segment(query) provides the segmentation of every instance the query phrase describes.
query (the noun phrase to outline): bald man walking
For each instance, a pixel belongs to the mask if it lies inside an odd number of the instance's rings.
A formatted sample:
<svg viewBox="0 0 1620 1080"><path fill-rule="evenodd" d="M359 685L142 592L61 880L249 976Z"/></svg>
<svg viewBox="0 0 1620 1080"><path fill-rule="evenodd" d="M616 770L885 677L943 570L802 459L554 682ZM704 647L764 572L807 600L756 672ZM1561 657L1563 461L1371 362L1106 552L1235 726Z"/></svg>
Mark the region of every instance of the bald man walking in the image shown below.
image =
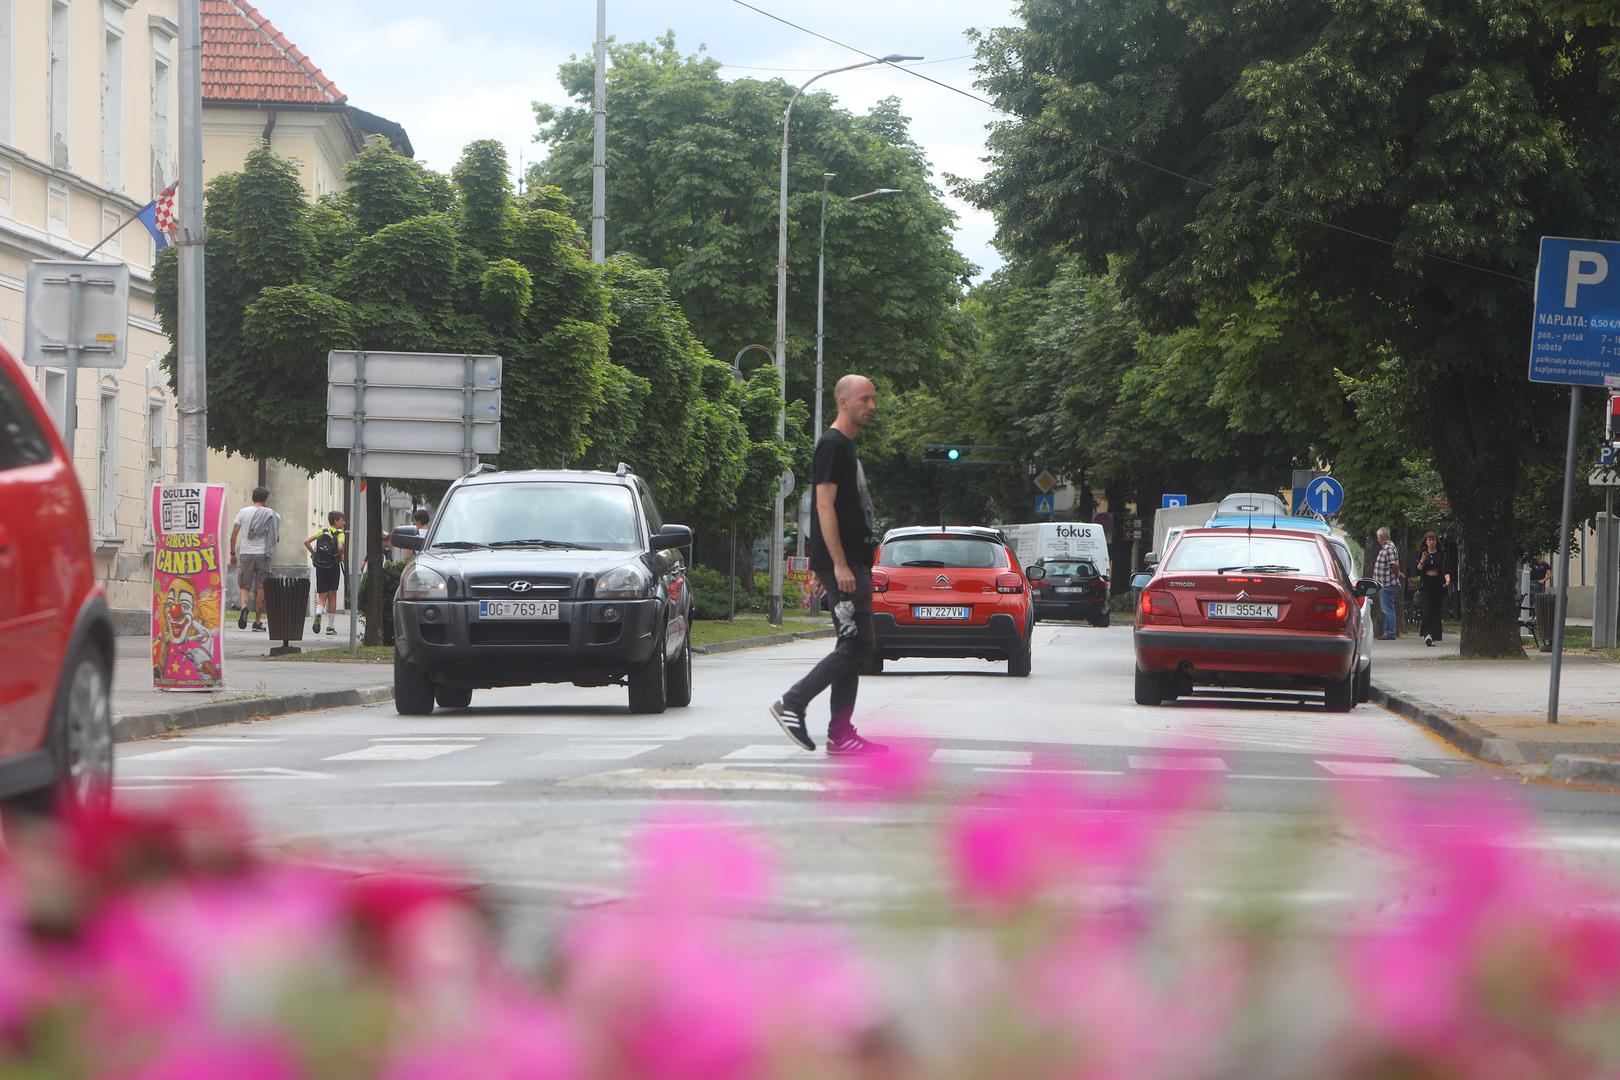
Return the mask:
<svg viewBox="0 0 1620 1080"><path fill-rule="evenodd" d="M830 687L831 717L826 746L829 755L885 753L887 747L859 736L852 722L862 665L875 647L872 612L872 562L875 546L872 503L854 441L875 415L875 387L869 379L852 373L841 378L835 388L838 416L816 444L812 469L814 512L811 519L810 564L828 595L836 637L835 649L770 707L770 713L790 739L805 750L814 751L817 746L807 731L805 715L811 700Z"/></svg>

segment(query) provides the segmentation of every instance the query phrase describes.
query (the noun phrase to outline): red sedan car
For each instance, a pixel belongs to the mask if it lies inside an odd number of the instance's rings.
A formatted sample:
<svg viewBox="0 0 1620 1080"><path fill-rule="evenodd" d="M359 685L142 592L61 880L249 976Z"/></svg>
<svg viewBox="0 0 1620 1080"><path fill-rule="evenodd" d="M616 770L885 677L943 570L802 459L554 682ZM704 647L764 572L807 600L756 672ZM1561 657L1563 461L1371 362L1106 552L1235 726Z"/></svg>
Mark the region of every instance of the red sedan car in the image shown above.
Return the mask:
<svg viewBox="0 0 1620 1080"><path fill-rule="evenodd" d="M1229 529L1189 529L1179 536L1152 574L1139 575L1133 584L1142 587L1133 631L1136 656L1135 701L1153 706L1203 685L1293 690L1321 689L1328 711L1347 712L1356 704L1355 675L1361 646L1359 597L1377 589L1375 581L1350 581L1319 534L1268 528L1263 532Z"/></svg>
<svg viewBox="0 0 1620 1080"><path fill-rule="evenodd" d="M1041 577L1036 567L1027 579L1010 548L995 530L966 527L919 527L890 530L874 558L873 595L876 649L865 671L880 674L885 660L907 657L972 657L1006 661L1009 676L1029 676L1031 669L1031 634L1034 621L1029 579Z"/></svg>
<svg viewBox="0 0 1620 1080"><path fill-rule="evenodd" d="M110 707L113 636L105 593L96 580L87 515L76 474L50 416L20 364L0 346L0 813L11 820L19 812L43 812L67 803L86 804L107 798L113 767L113 740Z"/></svg>

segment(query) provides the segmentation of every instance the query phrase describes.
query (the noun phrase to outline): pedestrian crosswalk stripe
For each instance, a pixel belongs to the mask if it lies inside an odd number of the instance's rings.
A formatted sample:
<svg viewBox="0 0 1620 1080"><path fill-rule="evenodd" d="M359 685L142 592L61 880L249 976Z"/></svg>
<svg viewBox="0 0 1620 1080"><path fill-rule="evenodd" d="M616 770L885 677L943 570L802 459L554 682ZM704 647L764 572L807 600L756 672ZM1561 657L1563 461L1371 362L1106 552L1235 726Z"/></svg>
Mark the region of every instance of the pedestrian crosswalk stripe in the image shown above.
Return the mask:
<svg viewBox="0 0 1620 1080"><path fill-rule="evenodd" d="M745 746L724 755L724 760L747 761L781 761L790 760L805 754L804 750L796 746L773 744L758 744Z"/></svg>
<svg viewBox="0 0 1620 1080"><path fill-rule="evenodd" d="M395 736L373 737L369 740L373 743L421 743L426 742L439 743L482 742L482 736L419 735L417 736Z"/></svg>
<svg viewBox="0 0 1620 1080"><path fill-rule="evenodd" d="M556 748L532 756L529 760L542 761L574 761L619 760L631 758L647 752L661 748L659 744L640 743L594 743L570 745Z"/></svg>
<svg viewBox="0 0 1620 1080"><path fill-rule="evenodd" d="M942 748L934 751L931 758L934 763L998 766L1029 766L1034 758L1031 751L994 750L952 748Z"/></svg>
<svg viewBox="0 0 1620 1080"><path fill-rule="evenodd" d="M147 753L129 755L127 759L130 763L143 763L153 761L162 761L183 758L191 758L221 749L218 745L188 745L159 750Z"/></svg>
<svg viewBox="0 0 1620 1080"><path fill-rule="evenodd" d="M1339 760L1320 760L1315 763L1337 777L1382 778L1438 778L1435 774L1405 762L1378 762Z"/></svg>
<svg viewBox="0 0 1620 1080"><path fill-rule="evenodd" d="M321 759L325 761L352 761L367 760L386 761L425 760L470 748L472 744L462 743L451 744L439 743L380 743L361 749L334 755Z"/></svg>
<svg viewBox="0 0 1620 1080"><path fill-rule="evenodd" d="M977 766L973 771L984 773L1011 773L1041 775L1102 776L1125 776L1124 770L1043 768L1015 768L995 766Z"/></svg>
<svg viewBox="0 0 1620 1080"><path fill-rule="evenodd" d="M1147 770L1227 771L1227 766L1224 760L1219 757L1184 755L1178 754L1143 754L1128 756L1128 763L1132 769Z"/></svg>

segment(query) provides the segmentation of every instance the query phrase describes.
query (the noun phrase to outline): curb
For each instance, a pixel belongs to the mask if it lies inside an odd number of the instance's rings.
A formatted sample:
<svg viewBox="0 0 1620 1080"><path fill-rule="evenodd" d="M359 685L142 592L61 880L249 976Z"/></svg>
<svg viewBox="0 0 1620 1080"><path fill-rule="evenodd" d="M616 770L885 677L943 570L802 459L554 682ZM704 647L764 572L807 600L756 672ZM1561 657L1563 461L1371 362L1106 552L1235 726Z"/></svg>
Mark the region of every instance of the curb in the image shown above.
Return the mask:
<svg viewBox="0 0 1620 1080"><path fill-rule="evenodd" d="M1548 778L1570 783L1612 786L1620 786L1620 758L1569 754L1559 754L1553 758L1548 768Z"/></svg>
<svg viewBox="0 0 1620 1080"><path fill-rule="evenodd" d="M1490 763L1506 766L1527 765L1528 760L1517 742L1496 736L1487 730L1434 704L1404 693L1390 691L1374 682L1371 688L1371 700L1405 717L1434 732L1446 741L1469 755Z"/></svg>
<svg viewBox="0 0 1620 1080"><path fill-rule="evenodd" d="M178 730L240 722L257 717L274 716L310 710L375 703L391 700L392 686L374 686L356 689L315 691L269 696L245 700L204 704L164 711L116 716L114 722L114 742L124 742Z"/></svg>
<svg viewBox="0 0 1620 1080"><path fill-rule="evenodd" d="M817 630L788 633L784 633L717 643L705 646L693 646L693 654L704 655L732 652L761 647L791 643L798 640L805 640L832 636L833 632L831 627Z"/></svg>

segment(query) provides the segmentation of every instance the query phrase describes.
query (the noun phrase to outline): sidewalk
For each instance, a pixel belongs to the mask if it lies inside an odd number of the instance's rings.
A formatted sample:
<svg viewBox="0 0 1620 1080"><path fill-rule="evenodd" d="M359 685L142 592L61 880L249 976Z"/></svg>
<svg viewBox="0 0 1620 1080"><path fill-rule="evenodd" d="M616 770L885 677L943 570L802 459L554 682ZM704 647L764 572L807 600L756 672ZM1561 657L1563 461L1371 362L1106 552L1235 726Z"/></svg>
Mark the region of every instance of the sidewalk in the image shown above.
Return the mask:
<svg viewBox="0 0 1620 1080"><path fill-rule="evenodd" d="M1529 648L1523 660L1459 660L1455 634L1431 648L1410 632L1394 642L1375 642L1373 680L1375 701L1427 727L1470 755L1501 765L1526 766L1551 778L1620 786L1620 664L1600 655L1565 654L1562 666L1557 726L1546 723L1552 657Z"/></svg>
<svg viewBox="0 0 1620 1080"><path fill-rule="evenodd" d="M151 646L147 636L115 638L116 658L111 701L117 742L182 728L243 721L250 717L388 700L391 694L391 669L385 665L269 659L269 648L282 644L262 632L238 630L231 619L224 629L225 686L210 692L165 692L152 689ZM306 621L304 641L294 643L306 651L348 647L348 618L340 614L336 620L337 635L312 637Z"/></svg>

